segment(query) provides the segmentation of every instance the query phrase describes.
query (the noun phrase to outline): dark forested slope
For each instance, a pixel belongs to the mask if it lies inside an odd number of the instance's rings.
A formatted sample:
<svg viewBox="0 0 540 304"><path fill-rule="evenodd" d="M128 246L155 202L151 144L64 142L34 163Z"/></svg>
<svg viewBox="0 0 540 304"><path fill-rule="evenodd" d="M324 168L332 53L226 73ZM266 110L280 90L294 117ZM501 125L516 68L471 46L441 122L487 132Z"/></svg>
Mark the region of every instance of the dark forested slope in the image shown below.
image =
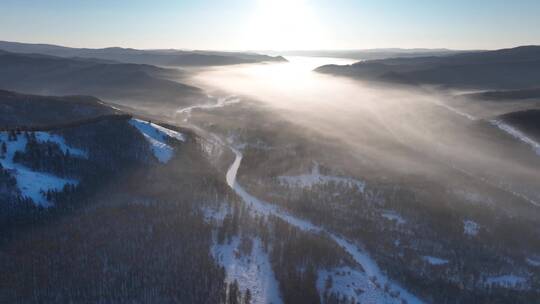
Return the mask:
<svg viewBox="0 0 540 304"><path fill-rule="evenodd" d="M99 117L105 115L111 115L119 113L119 112L104 104L97 98L88 96L45 96L22 94L10 91L0 90L0 122L0 127L5 128L30 127L47 125L64 124L77 121Z"/></svg>
<svg viewBox="0 0 540 304"><path fill-rule="evenodd" d="M229 165L232 158L214 142L206 140L188 129L165 125L161 126L133 118L127 114L103 115L101 120L73 122L71 112L73 108L97 107L98 111L108 112L93 98L51 97L29 96L6 92L17 98L25 98L25 105L13 111L25 125L13 121L7 123L11 131L0 131L0 214L0 302L13 303L209 303L238 304L275 302L292 303L350 303L328 282L322 290L318 272L327 270L338 276L346 275L342 268L365 277L362 267L355 263L346 252L326 235L304 231L275 216L257 213L235 195L225 183L224 172L219 170L208 153L215 153ZM42 125L41 116L31 110L40 110L41 103L52 103L47 115L56 117L54 125ZM39 123L46 131L25 128L26 124L35 126ZM378 294L384 293L382 286L376 286ZM45 189L32 192L36 185Z"/></svg>
<svg viewBox="0 0 540 304"><path fill-rule="evenodd" d="M162 102L175 103L180 105L191 104L201 97L201 91L197 88L166 79L172 76L181 77L182 73L177 70L164 69L149 65L134 64L108 63L87 59L64 58L45 55L0 52L0 88L43 95L90 95L109 100L122 101L128 100L134 102Z"/></svg>
<svg viewBox="0 0 540 304"><path fill-rule="evenodd" d="M224 303L226 288L223 270L211 256L212 228L204 219L200 211L201 203L224 199L226 188L206 159L195 134L187 130L180 130L183 140L163 136L162 140L174 152L166 164L159 161L155 149L141 131L134 126L129 115L108 115L115 112L91 97L42 97L3 92L0 105L14 115L16 120L2 114L3 122L9 127L18 127L23 130L0 131L0 270L3 274L0 279L0 303L56 303L60 302L141 303ZM73 124L73 119L104 114L104 119ZM26 131L25 125L43 125L49 131ZM45 121L48 115L56 128L48 128ZM72 122L67 127L57 127L66 122ZM40 192L32 191L35 187L42 188ZM154 124L147 127L159 130Z"/></svg>

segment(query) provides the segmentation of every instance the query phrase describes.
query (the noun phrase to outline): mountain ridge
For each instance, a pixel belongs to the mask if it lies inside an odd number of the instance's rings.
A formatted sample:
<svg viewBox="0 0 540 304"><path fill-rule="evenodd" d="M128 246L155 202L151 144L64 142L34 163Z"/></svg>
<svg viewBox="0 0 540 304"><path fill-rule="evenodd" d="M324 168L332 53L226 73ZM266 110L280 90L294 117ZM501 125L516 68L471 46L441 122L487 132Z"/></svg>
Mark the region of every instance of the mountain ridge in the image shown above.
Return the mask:
<svg viewBox="0 0 540 304"><path fill-rule="evenodd" d="M317 72L368 80L392 83L400 83L418 85L436 85L452 88L517 89L530 88L536 86L540 81L540 46L522 46L514 48L480 52L472 52L439 57L393 58L360 62L345 66L329 65L318 67L315 71Z"/></svg>
<svg viewBox="0 0 540 304"><path fill-rule="evenodd" d="M91 95L102 99L118 101L129 100L150 103L157 101L182 104L191 104L203 96L202 91L198 88L168 79L181 79L184 75L183 71L175 69L167 69L146 64L120 63L105 63L86 58L80 59L58 57L49 55L2 52L0 56L0 88L9 90L42 95Z"/></svg>
<svg viewBox="0 0 540 304"><path fill-rule="evenodd" d="M33 44L17 42L0 41L0 50L18 53L36 53L68 58L73 57L95 58L105 60L118 61L128 63L145 64L169 66L202 66L225 65L248 63L269 62L283 62L287 60L280 56L275 57L253 53L231 52L205 51L163 50L142 50L131 48L114 47L100 48L95 49L91 48L74 48L49 44Z"/></svg>

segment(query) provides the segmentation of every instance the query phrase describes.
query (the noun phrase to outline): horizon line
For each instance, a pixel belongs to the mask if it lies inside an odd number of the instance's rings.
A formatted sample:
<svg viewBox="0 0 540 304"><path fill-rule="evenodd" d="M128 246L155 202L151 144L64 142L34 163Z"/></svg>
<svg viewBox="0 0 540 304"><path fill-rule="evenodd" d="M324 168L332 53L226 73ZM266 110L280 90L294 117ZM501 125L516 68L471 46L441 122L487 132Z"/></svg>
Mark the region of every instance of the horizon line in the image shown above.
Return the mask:
<svg viewBox="0 0 540 304"><path fill-rule="evenodd" d="M490 51L530 46L540 46L540 44L520 44L508 47L490 48L463 48L429 47L405 47L393 46L389 47L359 48L324 48L302 49L229 49L183 48L168 47L162 48L141 48L116 45L96 47L78 46L63 44L59 44L44 42L31 42L13 41L0 39L0 42L4 42L22 44L29 44L36 45L60 47L78 49L92 49L96 50L101 49L110 49L114 48L147 51L205 51L228 52L331 52L329 51L338 52L369 51L378 50L406 50L413 51L417 50L436 51Z"/></svg>

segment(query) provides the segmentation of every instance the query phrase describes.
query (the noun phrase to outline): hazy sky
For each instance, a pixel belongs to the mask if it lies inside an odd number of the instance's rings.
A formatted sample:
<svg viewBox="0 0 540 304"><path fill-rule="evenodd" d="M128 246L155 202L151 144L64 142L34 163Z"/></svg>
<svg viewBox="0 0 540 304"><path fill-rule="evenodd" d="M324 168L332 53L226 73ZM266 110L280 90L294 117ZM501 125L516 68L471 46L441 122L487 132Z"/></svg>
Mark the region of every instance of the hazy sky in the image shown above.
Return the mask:
<svg viewBox="0 0 540 304"><path fill-rule="evenodd" d="M345 49L392 47L412 48L417 47L468 49L492 49L527 44L540 44L540 0L317 0L200 0L194 1L176 0L0 0L0 40L49 43L85 47L117 46L143 48L226 49L230 50Z"/></svg>

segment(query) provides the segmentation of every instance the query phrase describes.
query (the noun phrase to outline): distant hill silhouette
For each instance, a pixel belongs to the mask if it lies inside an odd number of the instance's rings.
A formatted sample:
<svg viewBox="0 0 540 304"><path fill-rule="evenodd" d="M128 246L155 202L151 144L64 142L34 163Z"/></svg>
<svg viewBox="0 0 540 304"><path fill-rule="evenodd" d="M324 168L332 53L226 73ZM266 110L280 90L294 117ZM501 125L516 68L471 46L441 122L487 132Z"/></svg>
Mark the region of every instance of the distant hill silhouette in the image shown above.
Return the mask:
<svg viewBox="0 0 540 304"><path fill-rule="evenodd" d="M517 100L532 99L536 99L540 100L540 87L536 88L512 90L492 91L481 92L481 93L467 94L464 96L468 97L483 100Z"/></svg>
<svg viewBox="0 0 540 304"><path fill-rule="evenodd" d="M268 51L269 54L279 54L291 56L325 57L354 59L359 60L375 60L391 58L410 58L432 56L444 56L467 52L463 51L446 49L428 49L418 48L412 49L390 48L380 48L378 49L348 50L311 50L305 51L301 50L295 51L281 51L283 52Z"/></svg>
<svg viewBox="0 0 540 304"><path fill-rule="evenodd" d="M226 65L246 63L269 62L275 62L286 61L283 57L279 56L275 57L253 53L231 52L195 51L171 50L140 50L136 49L115 47L98 49L80 48L72 48L47 44L31 44L14 42L0 41L0 50L17 53L36 53L61 57L71 57L90 58L128 63L145 64L164 66L203 66Z"/></svg>
<svg viewBox="0 0 540 304"><path fill-rule="evenodd" d="M90 95L105 99L118 101L123 100L149 102L158 101L176 103L183 105L194 103L202 96L201 91L197 88L165 79L172 76L181 77L182 73L178 70L160 68L149 65L117 63L105 63L101 60L66 58L34 54L21 54L2 52L0 56L0 88L22 92L45 95Z"/></svg>
<svg viewBox="0 0 540 304"><path fill-rule="evenodd" d="M360 62L346 66L329 65L316 68L317 72L340 75L362 79L393 83L438 85L455 88L510 89L521 89L537 87L540 82L540 46L524 46L515 48L490 51L465 53L439 57L397 58Z"/></svg>
<svg viewBox="0 0 540 304"><path fill-rule="evenodd" d="M105 115L119 114L119 112L104 104L97 98L89 96L43 96L23 94L4 90L0 90L0 124L0 128L11 127L28 127L44 125L64 124L66 123L99 117Z"/></svg>

